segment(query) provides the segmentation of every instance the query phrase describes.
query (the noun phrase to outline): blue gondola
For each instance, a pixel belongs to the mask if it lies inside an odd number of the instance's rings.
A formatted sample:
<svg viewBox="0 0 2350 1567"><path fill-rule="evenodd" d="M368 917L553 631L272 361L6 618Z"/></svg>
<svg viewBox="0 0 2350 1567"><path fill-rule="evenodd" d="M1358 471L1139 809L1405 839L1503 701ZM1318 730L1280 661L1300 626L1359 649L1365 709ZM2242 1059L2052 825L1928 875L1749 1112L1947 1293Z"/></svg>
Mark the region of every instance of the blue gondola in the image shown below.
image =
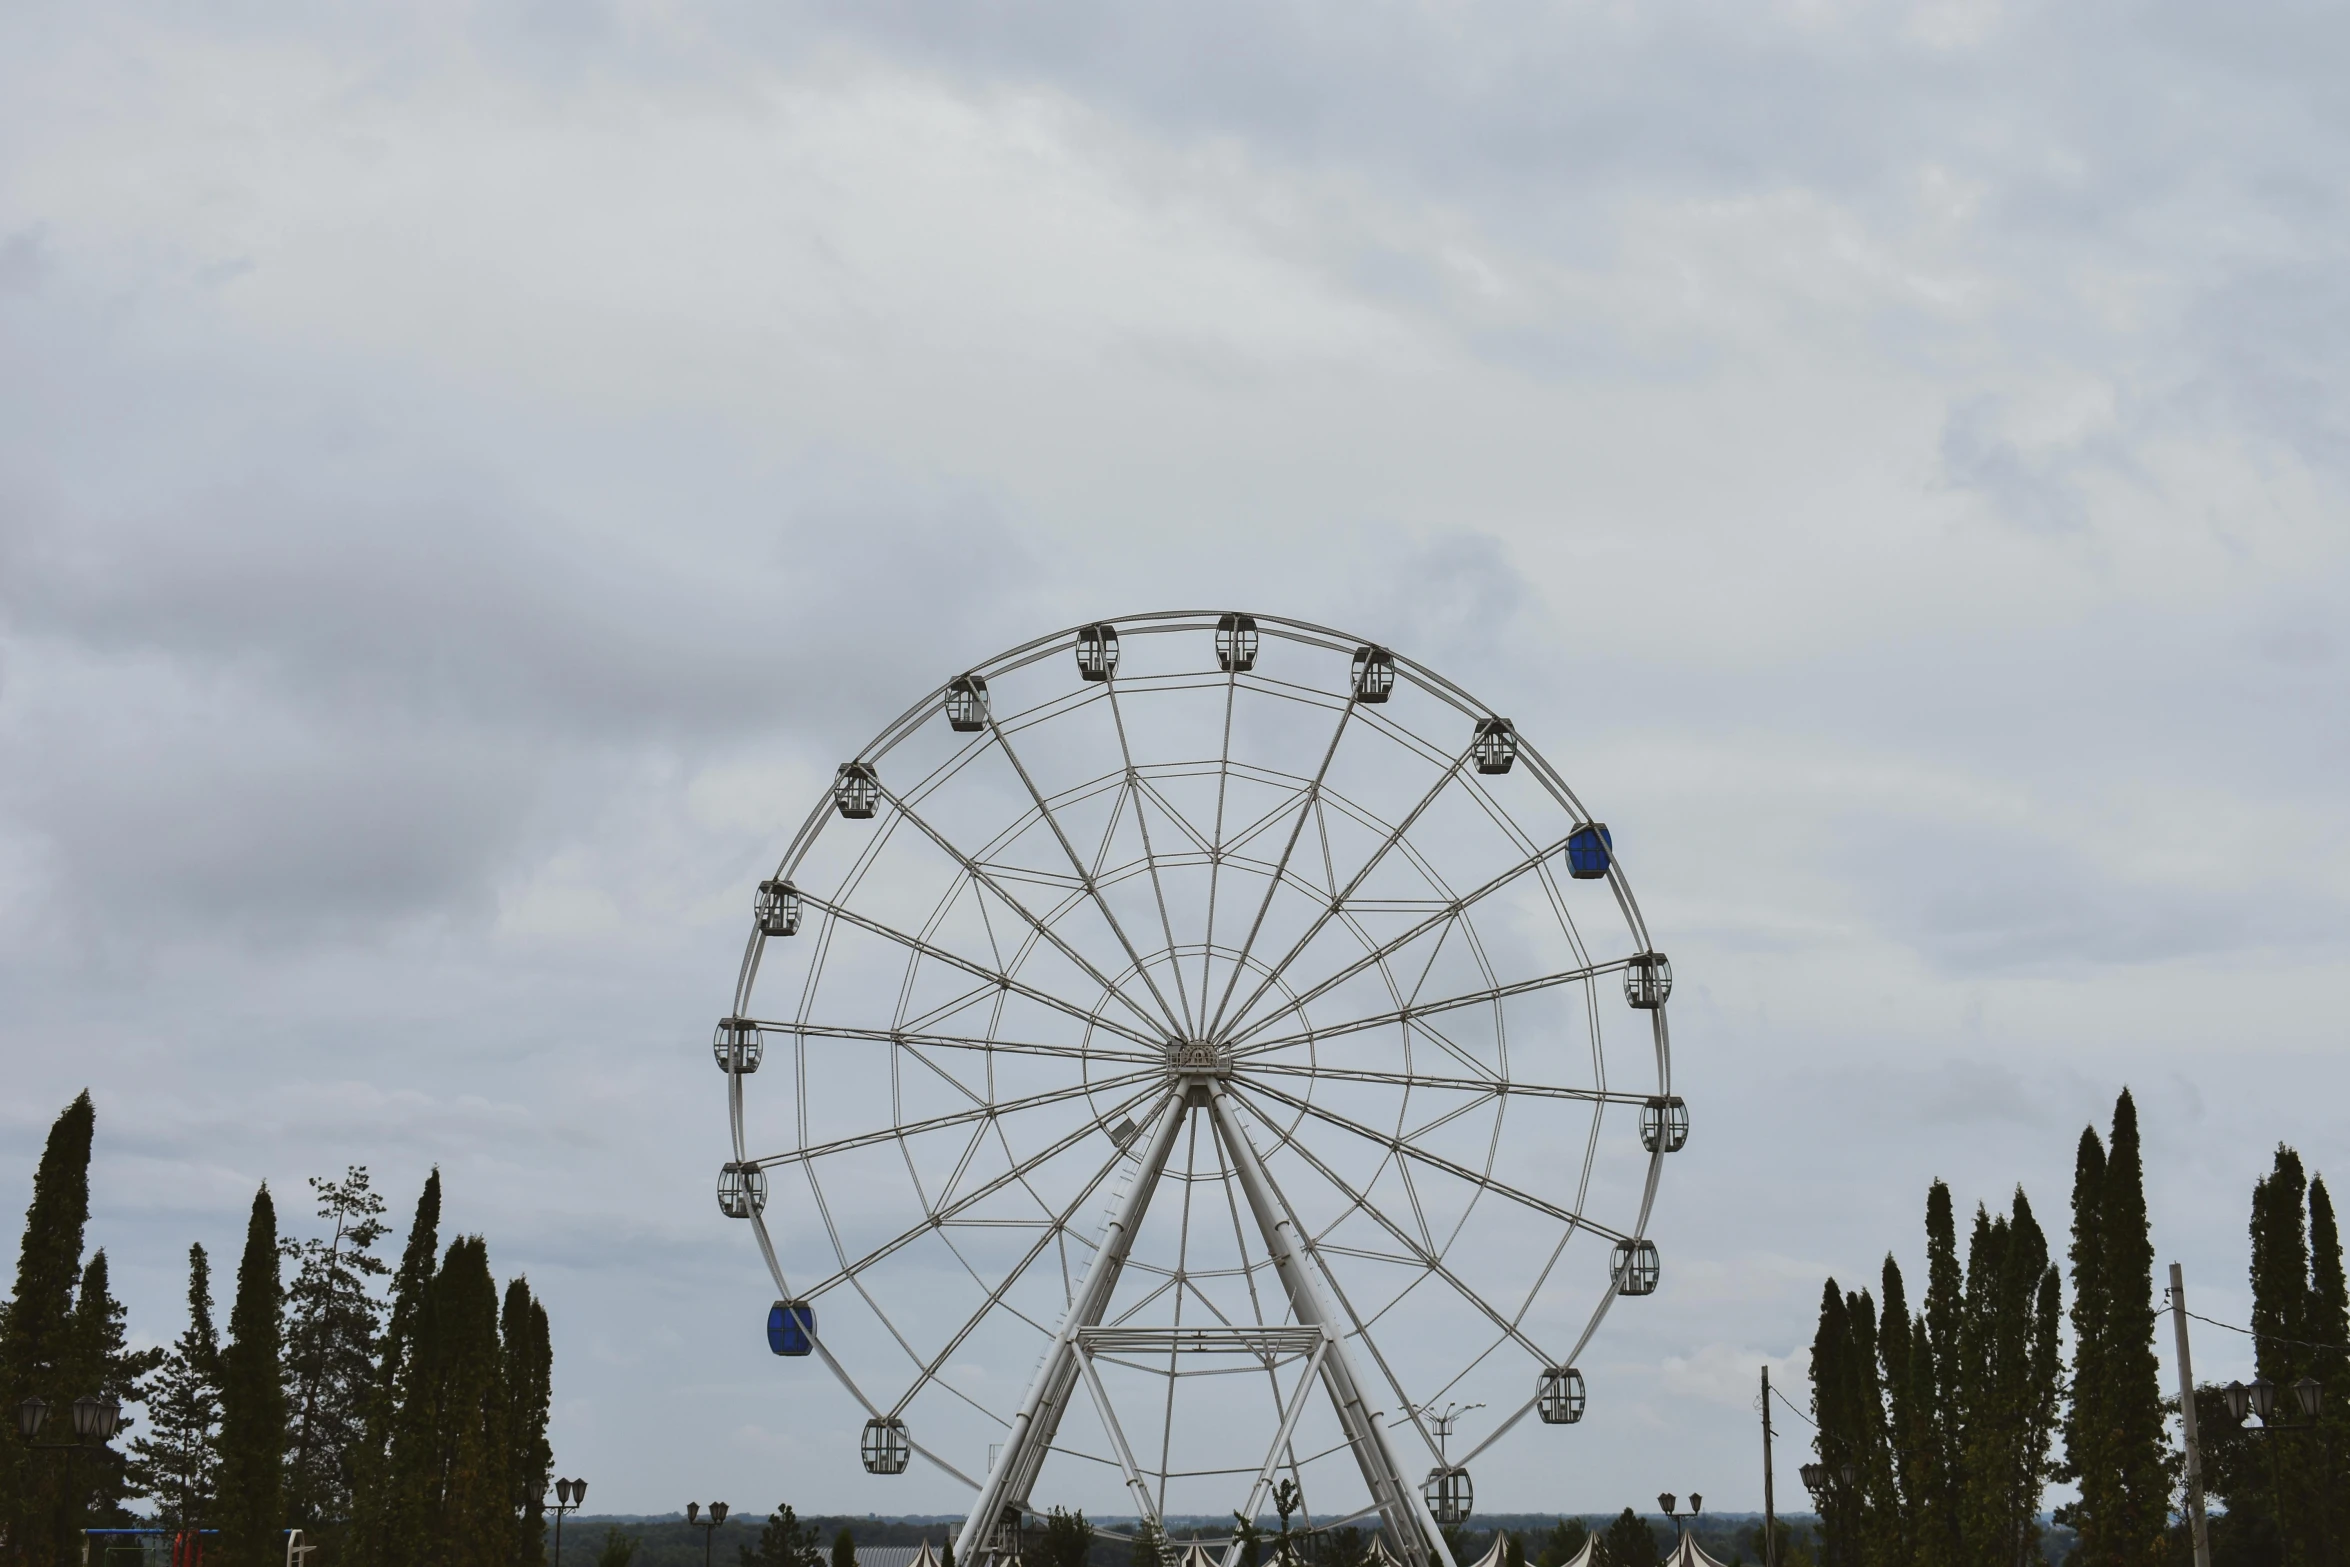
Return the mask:
<svg viewBox="0 0 2350 1567"><path fill-rule="evenodd" d="M1601 823L1590 823L1578 829L1568 838L1566 850L1570 874L1573 879L1601 879L1607 875L1612 858L1612 837L1607 826Z"/></svg>
<svg viewBox="0 0 2350 1567"><path fill-rule="evenodd" d="M767 1336L772 1353L779 1356L803 1357L813 1353L816 1322L814 1308L810 1303L798 1300L778 1300L771 1308L767 1324Z"/></svg>

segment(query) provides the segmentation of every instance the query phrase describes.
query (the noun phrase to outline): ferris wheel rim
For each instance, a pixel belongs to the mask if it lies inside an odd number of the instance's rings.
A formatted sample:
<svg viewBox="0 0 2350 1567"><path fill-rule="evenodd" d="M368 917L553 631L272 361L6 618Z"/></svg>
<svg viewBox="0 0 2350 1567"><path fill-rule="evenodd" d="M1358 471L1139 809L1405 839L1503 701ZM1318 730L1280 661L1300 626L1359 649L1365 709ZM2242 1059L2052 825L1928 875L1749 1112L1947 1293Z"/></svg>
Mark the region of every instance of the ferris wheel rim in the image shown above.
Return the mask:
<svg viewBox="0 0 2350 1567"><path fill-rule="evenodd" d="M749 1003L764 940L754 931L737 984L736 1016L757 1026L800 1039L810 1036L862 1039L897 1046L907 1043L938 1044L943 1048L965 1048L1016 1053L1026 1051L1076 1061L1087 1068L1097 1063L1131 1069L1103 1079L1089 1079L1068 1092L1056 1091L1030 1098L1037 1104L1081 1096L1089 1099L1113 1089L1145 1085L1119 1103L1118 1112L1128 1112L1150 1100L1152 1079L1164 1082L1166 1057L1182 1039L1217 1034L1225 1019L1224 1008L1232 1003L1242 974L1253 969L1263 971L1263 980L1230 1016L1234 1057L1229 1069L1234 1099L1260 1127L1273 1132L1274 1120L1258 1097L1260 1093L1295 1110L1292 1131L1311 1114L1329 1121L1336 1113L1312 1108L1310 1091L1303 1099L1258 1079L1258 1074L1302 1079L1308 1086L1336 1072L1311 1061L1302 1066L1257 1058L1302 1046L1312 1051L1319 1040L1406 1020L1422 1009L1415 1003L1400 1004L1392 1015L1379 1014L1317 1029L1304 1011L1317 992L1310 989L1302 994L1282 979L1283 969L1303 951L1323 925L1318 922L1279 962L1268 967L1261 957L1252 963L1257 929L1238 948L1212 941L1178 942L1171 927L1164 930L1165 944L1145 951L1134 946L1103 896L1101 888L1147 873L1156 883L1163 867L1175 865L1176 859L1155 849L1146 841L1143 856L1117 868L1111 877L1087 873L1082 861L1053 814L1052 805L1083 789L1097 793L1123 785L1133 789L1136 779L1155 776L1149 766L1137 769L1127 748L1118 695L1118 681L1105 681L1098 692L1081 691L1072 699L1038 704L1039 709L1051 709L1033 722L1048 722L1095 701L1106 701L1117 721L1126 763L1123 780L1108 774L1052 794L1044 793L1023 768L1004 736L1006 731L991 719L989 732L983 740L976 740L951 765L958 768L971 758L985 753L992 742L1018 769L1032 799L1032 814L999 836L1010 838L1039 821L1048 824L1064 849L1083 888L1040 916L993 882L979 864L961 852L920 817L904 798L880 785L882 798L891 807L892 827L900 820L913 826L958 863L974 883L987 885L1001 902L1019 912L1032 931L1023 950L1023 961L1040 940L1054 946L1084 974L1101 984L1101 1001L1090 1011L1083 1011L1066 997L1054 997L1047 986L1032 986L1019 992L1026 997L1084 1022L1087 1030L1086 1041L1081 1047L1053 1047L1031 1042L972 1036L955 1036L904 1029L854 1029L852 1025L817 1023L804 1016L789 1022L779 1019L769 1022L749 1016ZM891 754L938 711L938 704L957 683L978 675L995 680L1033 664L1071 645L1075 637L1088 627L1073 627L1039 637L999 654L932 690L857 752L854 760L872 765ZM1567 1224L1567 1234L1560 1239L1557 1250L1561 1253L1574 1234L1581 1230L1616 1241L1635 1240L1645 1234L1662 1168L1662 1152L1651 1151L1636 1222L1627 1233L1598 1224L1582 1211L1585 1205L1579 1195L1573 1208L1561 1208L1500 1182L1502 1199L1517 1202ZM1128 960L1127 968L1106 974L1096 971L1092 963L1054 937L1052 926L1072 909L1081 906L1081 899L1089 899L1115 932ZM972 977L1002 981L1007 989L1016 989L1012 979L1019 965L1009 965L1003 974L986 975L935 945L916 946L912 939L871 919L858 920L846 906L849 899L837 892L830 898L801 889L800 895L827 920L848 920L905 946L908 969L928 959L971 970ZM749 1161L742 1111L744 1084L742 1074L731 1074L729 1086L730 1117L738 1161L757 1164L761 1169L780 1168L795 1164L802 1170L819 1204L823 1201L816 1173L816 1162L848 1146L839 1142ZM1206 995L1203 987L1199 1017L1195 1015L1180 980L1185 958L1195 952L1207 963L1221 953L1233 955L1231 979L1213 1017L1206 1017ZM1552 1095L1603 1105L1645 1103L1655 1097L1605 1089L1583 1090L1513 1082L1508 1074L1506 1054L1492 1089L1496 1110L1494 1138L1498 1142L1500 1117L1510 1093ZM1475 929L1466 916L1467 908L1503 882L1532 872L1548 875L1540 870L1544 861L1560 852L1561 843L1535 846L1526 857L1485 888L1448 900L1449 912L1432 913L1424 923L1386 944L1395 951L1442 918L1462 920L1464 929ZM1494 711L1458 686L1417 661L1399 653L1390 653L1398 681L1406 679L1463 713L1483 719L1498 718ZM1539 985L1586 984L1625 967L1630 960L1620 958L1586 963L1575 969L1512 989L1495 982L1487 991L1438 1001L1430 1009L1447 1006L1474 1006L1489 1002L1497 1004L1508 994L1520 994ZM1152 612L1116 618L1114 622L1121 634L1138 635L1169 634L1212 626L1221 612L1188 610ZM1307 645L1340 652L1366 645L1335 629L1281 616L1261 615L1255 618L1258 629ZM1517 739L1517 758L1575 822L1590 822L1591 816L1552 765L1523 737ZM820 797L777 867L776 879L789 883L820 838L831 814L829 798ZM862 1291L857 1277L888 1253L902 1247L919 1234L937 1227L934 1219L889 1242L885 1247L851 1265L844 1256L840 1269L802 1297L812 1301L845 1285ZM860 1404L876 1418L899 1418L917 1395L936 1378L919 1377L886 1413L861 1391L847 1372L822 1345L820 1337L816 1342L824 1360ZM1639 950L1646 953L1650 945L1646 927L1620 866L1620 858L1611 851L1607 881ZM1404 1298L1400 1294L1365 1322L1349 1304L1344 1308L1353 1327L1349 1337L1359 1340L1370 1352L1404 1408L1411 1409L1409 1398L1379 1351L1369 1327ZM1406 1096L1399 1100L1399 1111L1409 1104L1408 1094L1415 1088L1450 1091L1482 1086L1465 1079L1449 1079L1409 1072L1401 1074L1352 1074L1357 1077L1403 1088ZM793 1296L762 1210L754 1209L749 1215L778 1291L788 1298ZM1604 1293L1576 1341L1574 1352L1561 1363L1572 1364L1597 1330L1617 1294L1613 1289ZM1119 1168L1127 1153L1123 1144L1086 1183L1079 1198L1070 1203L1071 1214ZM1229 690L1242 689L1285 695L1292 693L1270 689L1283 683L1262 679L1251 680L1228 672L1214 681L1200 680L1194 684L1221 684ZM1018 1280L1026 1261L1007 1275L994 1294L955 1336L957 1342L998 1306L998 1298ZM1540 1347L1517 1333L1514 1325L1504 1326L1503 1338L1485 1350L1453 1379L1454 1383L1514 1336L1539 1362L1544 1354ZM1384 962L1376 947L1357 959L1355 965L1338 976L1326 976L1321 988L1323 992ZM1512 1414L1472 1450L1453 1461L1465 1464L1512 1428L1534 1404L1530 1399L1525 1407ZM1469 1182L1481 1196L1495 1192L1495 1183L1449 1161L1438 1161L1447 1176ZM1162 962L1176 975L1177 997L1172 1007L1152 979L1153 964ZM1660 1092L1670 1086L1669 1053L1664 1041L1662 1012L1656 1017ZM1065 1155L1087 1132L1084 1128L1030 1160L1029 1169ZM1425 1150L1411 1151L1405 1146L1410 1140L1398 1132L1387 1156L1400 1166L1406 1158L1430 1159ZM1429 791L1430 800L1459 776L1468 758L1466 754L1449 759L1450 767ZM1164 1091L1137 1125L1142 1129L1155 1125L1175 1101ZM1015 1114L1021 1105L991 1105L973 1108L970 1119L992 1122L1008 1112ZM867 1146L894 1138L902 1140L908 1133L922 1128L896 1125L862 1139ZM1277 985L1288 1003L1261 1017L1254 1015L1258 1003ZM1156 1017L1126 987L1135 976L1143 980L1156 1005ZM1381 1134L1339 1116L1331 1123L1350 1134L1381 1141ZM915 1443L915 1450L945 1471L970 1484L976 1484L950 1464ZM1263 1030L1285 1017L1296 1018L1298 1026L1293 1032L1260 1039ZM1096 1029L1138 1048L1129 1050L1094 1046L1093 1036ZM1266 907L1283 884L1283 867L1275 865L1267 882ZM1317 701L1314 705L1342 708L1351 718L1361 705L1350 698ZM1407 816L1379 852L1383 855L1402 841L1413 817ZM1396 738L1379 714L1366 714L1367 726ZM1060 1227L1045 1234L1083 1243L1083 1239L1066 1228L1066 1215ZM1485 1304L1472 1291L1447 1278L1461 1297L1481 1306ZM1562 926L1580 954L1581 943L1574 924L1562 916ZM1124 1010L1123 1021L1113 1022L1109 1009L1113 996ZM1276 1150L1289 1146L1295 1139L1285 1132L1274 1137ZM1588 1188L1592 1155L1586 1153L1581 1187ZM1468 1218L1465 1211L1445 1245L1448 1250ZM869 1297L866 1304L887 1327L889 1318ZM1229 724L1227 720L1225 772L1231 771ZM1160 804L1168 816L1179 823L1184 819L1161 799ZM1357 1205L1363 1212L1377 1214L1376 1205L1358 1200ZM1359 886L1372 867L1367 863L1351 885ZM1160 1050L1159 1071L1153 1074L1151 1050ZM1267 812L1269 818L1290 809L1288 801ZM929 777L942 772L951 780L953 769L944 764ZM1300 1153L1311 1159L1311 1153L1303 1142L1294 1143ZM1162 922L1166 919L1163 891L1158 898ZM1248 1266L1251 1271L1272 1266L1261 1260ZM1225 861L1211 853L1211 862L1219 871ZM1590 1136L1595 1145L1598 1133L1596 1116ZM1162 1483L1176 1473L1161 1469ZM1416 1410L1409 1416L1413 1425L1421 1424ZM1328 692L1313 692L1315 697L1329 699ZM1221 832L1222 803L1219 798L1218 815ZM1441 1249L1434 1254L1440 1263L1445 1252ZM1433 1270L1410 1288L1435 1275ZM1001 1419L975 1403L982 1413ZM1257 918L1260 928L1264 917L1261 909ZM1144 813L1137 807L1137 819L1142 821ZM941 1358L953 1348L951 1341L948 1350L941 1350ZM1307 782L1301 777L1289 775L1297 782ZM1128 689L1133 690L1140 683L1129 683ZM1334 752L1337 742L1335 736L1330 746ZM984 1284L976 1271L972 1278ZM1158 764L1168 769L1179 764ZM1338 791L1328 791L1333 798L1338 798ZM1549 888L1555 901L1557 888Z"/></svg>

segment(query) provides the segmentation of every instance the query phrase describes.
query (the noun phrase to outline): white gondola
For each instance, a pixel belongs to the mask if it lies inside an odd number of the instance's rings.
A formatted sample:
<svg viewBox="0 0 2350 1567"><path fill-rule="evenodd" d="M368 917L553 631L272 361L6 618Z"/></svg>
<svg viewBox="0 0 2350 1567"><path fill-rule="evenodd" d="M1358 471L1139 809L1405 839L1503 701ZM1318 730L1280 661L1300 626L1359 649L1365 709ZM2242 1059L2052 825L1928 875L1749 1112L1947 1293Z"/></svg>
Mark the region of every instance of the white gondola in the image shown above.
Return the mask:
<svg viewBox="0 0 2350 1567"><path fill-rule="evenodd" d="M756 1022L738 1017L726 1017L718 1022L713 1039L713 1051L720 1071L733 1075L750 1075L758 1070L763 1054L763 1039Z"/></svg>
<svg viewBox="0 0 2350 1567"><path fill-rule="evenodd" d="M1649 1152L1679 1152L1687 1143L1690 1125L1688 1107L1679 1096L1650 1096L1641 1109L1641 1138L1644 1149Z"/></svg>
<svg viewBox="0 0 2350 1567"><path fill-rule="evenodd" d="M990 725L991 711L987 680L978 674L965 674L950 682L945 699L945 710L951 730L961 733L984 732Z"/></svg>
<svg viewBox="0 0 2350 1567"><path fill-rule="evenodd" d="M745 1219L764 1210L768 1193L768 1179L765 1170L754 1164L730 1162L722 1166L717 1185L717 1199L721 1211L730 1218Z"/></svg>
<svg viewBox="0 0 2350 1567"><path fill-rule="evenodd" d="M1636 1009L1655 1010L1664 1006L1672 990L1671 964L1663 953L1647 952L1632 956L1624 972L1624 989L1628 1004Z"/></svg>
<svg viewBox="0 0 2350 1567"><path fill-rule="evenodd" d="M754 915L756 925L764 936L778 938L794 936L800 927L802 912L801 896L789 880L771 879L760 883L755 900Z"/></svg>
<svg viewBox="0 0 2350 1567"><path fill-rule="evenodd" d="M1395 683L1396 673L1393 655L1386 648L1366 643L1356 649L1351 662L1351 690L1356 701L1366 704L1379 704L1387 701Z"/></svg>
<svg viewBox="0 0 2350 1567"><path fill-rule="evenodd" d="M1657 1248L1653 1242L1644 1239L1634 1243L1620 1243L1615 1246L1611 1260L1611 1271L1620 1294L1628 1296L1642 1296L1653 1294L1658 1286L1661 1270Z"/></svg>

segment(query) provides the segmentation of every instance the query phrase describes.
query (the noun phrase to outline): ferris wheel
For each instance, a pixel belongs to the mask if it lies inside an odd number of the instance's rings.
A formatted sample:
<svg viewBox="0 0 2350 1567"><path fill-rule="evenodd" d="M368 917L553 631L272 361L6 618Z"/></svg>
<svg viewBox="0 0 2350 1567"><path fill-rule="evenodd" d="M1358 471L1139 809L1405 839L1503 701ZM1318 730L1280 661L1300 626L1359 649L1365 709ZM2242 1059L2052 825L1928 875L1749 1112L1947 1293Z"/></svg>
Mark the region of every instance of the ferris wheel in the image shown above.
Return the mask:
<svg viewBox="0 0 2350 1567"><path fill-rule="evenodd" d="M1685 1144L1689 1115L1673 1088L1665 1012L1672 971L1651 942L1610 834L1508 719L1411 658L1327 628L1268 615L1170 611L1087 625L1030 641L951 678L845 761L755 898L753 930L713 1051L726 1078L733 1150L717 1182L721 1210L747 1222L774 1280L770 1349L825 1364L863 1414L864 1470L899 1475L917 1456L976 1492L960 1543L967 1567L1016 1557L1023 1518L1061 1499L1123 1496L1139 1519L1258 1513L1277 1489L1316 1527L1373 1521L1408 1567L1450 1567L1441 1528L1469 1516L1472 1461L1522 1422L1573 1427L1587 1406L1579 1358L1616 1299L1657 1289L1659 1254L1646 1232L1665 1159Z"/></svg>

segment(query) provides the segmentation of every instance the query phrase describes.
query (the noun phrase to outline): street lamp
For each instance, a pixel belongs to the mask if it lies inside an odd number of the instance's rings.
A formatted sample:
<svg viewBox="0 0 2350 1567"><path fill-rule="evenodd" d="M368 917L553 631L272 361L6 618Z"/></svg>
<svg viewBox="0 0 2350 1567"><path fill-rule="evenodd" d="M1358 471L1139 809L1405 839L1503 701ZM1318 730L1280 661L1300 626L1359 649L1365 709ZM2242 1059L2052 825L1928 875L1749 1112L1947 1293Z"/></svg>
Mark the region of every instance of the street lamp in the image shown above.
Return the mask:
<svg viewBox="0 0 2350 1567"><path fill-rule="evenodd" d="M698 1503L689 1502L686 1511L688 1526L703 1529L705 1536L705 1567L709 1567L713 1533L716 1527L723 1525L729 1513L728 1505L723 1502L712 1502L705 1522L700 1515L701 1511Z"/></svg>
<svg viewBox="0 0 2350 1567"><path fill-rule="evenodd" d="M554 1567L561 1567L561 1539L563 1519L568 1512L575 1511L583 1504L588 1483L583 1479L558 1479L554 1482L556 1523Z"/></svg>
<svg viewBox="0 0 2350 1567"><path fill-rule="evenodd" d="M2298 1422L2277 1419L2279 1388L2267 1378L2258 1378L2249 1386L2233 1380L2222 1392L2230 1420L2242 1429L2247 1411L2259 1417L2260 1426L2245 1428L2245 1433L2272 1436L2315 1432L2330 1464L2330 1447L2317 1423L2323 1407L2323 1387L2313 1377L2305 1376L2292 1383L2290 1391L2304 1418ZM2281 1531L2284 1518L2280 1451L2272 1442L2272 1483L2275 1494L2276 1517ZM2326 1527L2330 1546L2331 1524Z"/></svg>
<svg viewBox="0 0 2350 1567"><path fill-rule="evenodd" d="M1661 1511L1675 1522L1678 1533L1685 1538L1687 1526L1682 1523L1683 1518L1693 1520L1700 1513L1702 1506L1702 1495L1692 1492L1689 1498L1690 1506L1685 1514L1676 1509L1677 1496L1673 1493L1660 1493L1658 1499Z"/></svg>

